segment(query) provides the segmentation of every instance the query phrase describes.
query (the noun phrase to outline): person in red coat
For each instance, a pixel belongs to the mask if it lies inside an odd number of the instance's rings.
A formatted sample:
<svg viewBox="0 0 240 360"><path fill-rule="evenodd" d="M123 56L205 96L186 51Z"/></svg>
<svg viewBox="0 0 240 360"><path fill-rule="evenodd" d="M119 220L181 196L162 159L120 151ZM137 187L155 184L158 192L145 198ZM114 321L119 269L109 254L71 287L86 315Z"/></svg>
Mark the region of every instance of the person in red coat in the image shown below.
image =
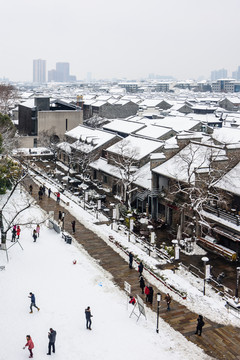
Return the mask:
<svg viewBox="0 0 240 360"><path fill-rule="evenodd" d="M30 335L28 335L26 336L27 342L23 348L24 350L27 346L29 351L30 353L30 354L29 358L33 358L33 356L32 349L34 348L34 344L32 340Z"/></svg>
<svg viewBox="0 0 240 360"><path fill-rule="evenodd" d="M150 291L148 286L145 286L145 288L144 292L146 296L146 301L148 302L149 301L149 297Z"/></svg>
<svg viewBox="0 0 240 360"><path fill-rule="evenodd" d="M18 240L19 239L21 230L19 225L18 224L16 232L17 236Z"/></svg>
<svg viewBox="0 0 240 360"><path fill-rule="evenodd" d="M129 302L130 304L135 305L136 301L136 299L132 296L130 296L130 301Z"/></svg>

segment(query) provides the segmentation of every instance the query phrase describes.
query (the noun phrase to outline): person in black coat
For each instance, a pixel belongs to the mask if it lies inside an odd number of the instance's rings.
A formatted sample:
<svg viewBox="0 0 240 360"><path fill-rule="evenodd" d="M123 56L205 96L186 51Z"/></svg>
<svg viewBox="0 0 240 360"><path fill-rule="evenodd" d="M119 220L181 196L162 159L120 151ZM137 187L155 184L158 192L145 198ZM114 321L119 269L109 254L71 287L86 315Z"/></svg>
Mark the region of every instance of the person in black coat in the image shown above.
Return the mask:
<svg viewBox="0 0 240 360"><path fill-rule="evenodd" d="M149 293L148 298L149 303L152 304L153 300L153 294L154 292L152 287L150 285L149 289Z"/></svg>
<svg viewBox="0 0 240 360"><path fill-rule="evenodd" d="M75 229L76 223L74 219L71 224L72 226L72 231L74 235L75 233Z"/></svg>
<svg viewBox="0 0 240 360"><path fill-rule="evenodd" d="M52 347L52 352L55 353L55 347L56 333L57 335L56 331L51 328L50 329L48 335L49 342L48 347L48 351L47 355L51 355L51 349Z"/></svg>
<svg viewBox="0 0 240 360"><path fill-rule="evenodd" d="M140 283L140 287L142 291L142 294L144 294L145 282L143 276L140 276L139 283Z"/></svg>
<svg viewBox="0 0 240 360"><path fill-rule="evenodd" d="M86 328L90 330L91 330L91 322L92 324L91 317L92 317L90 307L88 306L85 310L86 324Z"/></svg>
<svg viewBox="0 0 240 360"><path fill-rule="evenodd" d="M199 334L197 335L201 336L202 330L202 329L204 325L205 324L203 320L203 316L201 315L199 315L197 321L197 325L195 334Z"/></svg>
<svg viewBox="0 0 240 360"><path fill-rule="evenodd" d="M62 219L62 213L63 212L59 211L59 215L58 218L60 222Z"/></svg>
<svg viewBox="0 0 240 360"><path fill-rule="evenodd" d="M138 267L139 275L140 276L142 276L143 268L144 268L141 260Z"/></svg>
<svg viewBox="0 0 240 360"><path fill-rule="evenodd" d="M133 258L133 254L130 252L129 253L129 268L132 269Z"/></svg>

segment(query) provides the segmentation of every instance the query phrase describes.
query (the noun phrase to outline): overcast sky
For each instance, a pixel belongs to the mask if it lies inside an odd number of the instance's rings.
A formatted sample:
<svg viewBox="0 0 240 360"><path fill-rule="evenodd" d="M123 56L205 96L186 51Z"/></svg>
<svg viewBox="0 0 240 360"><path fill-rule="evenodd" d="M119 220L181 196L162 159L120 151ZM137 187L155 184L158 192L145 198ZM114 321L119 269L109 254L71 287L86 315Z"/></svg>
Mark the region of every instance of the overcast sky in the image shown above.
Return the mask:
<svg viewBox="0 0 240 360"><path fill-rule="evenodd" d="M1 4L0 39L1 54L0 59L0 77L6 77L14 81L32 81L33 59L45 59L47 63L47 70L55 68L56 62L70 62L70 73L77 76L78 80L86 78L87 72L91 72L93 77L98 79L102 78L125 77L131 79L147 78L149 73L164 75L171 75L180 79L198 78L200 76L209 77L212 70L226 68L230 77L240 64L239 27L240 0L84 0L39 0L2 0Z"/></svg>

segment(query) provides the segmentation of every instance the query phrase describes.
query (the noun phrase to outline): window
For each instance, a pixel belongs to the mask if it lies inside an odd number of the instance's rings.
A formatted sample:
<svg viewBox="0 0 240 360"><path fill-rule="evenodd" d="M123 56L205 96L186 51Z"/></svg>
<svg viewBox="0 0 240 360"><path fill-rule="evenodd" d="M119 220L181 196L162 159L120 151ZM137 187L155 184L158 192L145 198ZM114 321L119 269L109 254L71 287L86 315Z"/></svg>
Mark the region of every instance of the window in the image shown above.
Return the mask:
<svg viewBox="0 0 240 360"><path fill-rule="evenodd" d="M37 146L37 138L34 138L33 147L36 148Z"/></svg>
<svg viewBox="0 0 240 360"><path fill-rule="evenodd" d="M103 175L103 182L106 183L108 182L108 179L106 175Z"/></svg>

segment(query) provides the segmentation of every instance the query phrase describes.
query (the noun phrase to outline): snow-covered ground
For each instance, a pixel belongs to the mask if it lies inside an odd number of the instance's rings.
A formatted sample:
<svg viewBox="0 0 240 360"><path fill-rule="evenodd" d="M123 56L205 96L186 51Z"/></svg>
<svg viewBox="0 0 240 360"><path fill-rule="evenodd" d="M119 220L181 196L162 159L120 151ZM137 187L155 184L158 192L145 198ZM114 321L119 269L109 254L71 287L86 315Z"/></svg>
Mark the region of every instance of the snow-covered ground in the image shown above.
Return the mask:
<svg viewBox="0 0 240 360"><path fill-rule="evenodd" d="M35 359L47 358L48 333L50 326L57 331L56 352L53 357L60 360L75 360L79 359L98 360L142 359L146 358L151 359L183 360L192 359L193 352L195 360L202 360L210 358L203 354L202 350L190 342L160 319L159 326L159 334L156 333L156 314L146 308L147 321L143 316L136 323L136 317L129 317L133 306L127 305L127 295L112 283L110 274L106 272L75 242L71 245L66 244L60 235L42 224L39 238L35 244L32 238L32 228L22 227L20 240L24 250L16 243L9 251L9 264L6 260L6 255L4 251L0 251L0 265L6 265L6 269L0 272L0 285L1 293L0 300L1 316L0 337L1 341L0 360L19 360L28 358L28 350L22 349L26 342L25 336L30 334L36 346L33 351ZM43 210L36 208L31 208L21 213L21 221L33 217L42 219L44 215ZM91 306L93 317L92 331L86 330L84 310L87 306ZM36 303L40 308L39 312L34 308L33 314L29 314L30 299L28 297L30 291L36 295ZM14 203L20 206L24 194L17 192L13 199ZM10 204L7 212L10 217ZM73 264L76 258L77 264Z"/></svg>
<svg viewBox="0 0 240 360"><path fill-rule="evenodd" d="M61 198L65 203L69 202L69 206L65 208L73 214L79 221L98 235L111 246L124 258L128 261L128 257L120 250L109 241L109 236L113 236L115 240L121 244L126 249L133 252L134 255L140 259L150 268L156 273L164 277L168 283L174 285L174 287L187 294L187 300L182 299L172 291L171 296L177 301L184 305L190 310L198 314L200 313L211 320L220 324L229 324L240 327L240 319L231 313L229 313L225 306L226 302L206 284L206 296L203 296L203 280L195 278L193 275L182 270L174 272L167 270L160 270L156 267L160 262L160 260L150 256L136 244L133 238L131 238L131 242L128 242L128 235L112 230L111 226L105 225L96 225L97 220L94 212L90 213L86 212L83 208L76 204L78 200L76 196L70 194L70 198L62 194ZM168 288L167 288L152 276L145 271L144 274L145 278L158 287L161 292L169 292ZM51 197L56 198L54 194L57 190L54 186L38 176L34 179L40 183L44 182L47 187L51 187L53 192ZM100 221L106 220L102 214L98 217ZM60 204L64 206L64 202Z"/></svg>

